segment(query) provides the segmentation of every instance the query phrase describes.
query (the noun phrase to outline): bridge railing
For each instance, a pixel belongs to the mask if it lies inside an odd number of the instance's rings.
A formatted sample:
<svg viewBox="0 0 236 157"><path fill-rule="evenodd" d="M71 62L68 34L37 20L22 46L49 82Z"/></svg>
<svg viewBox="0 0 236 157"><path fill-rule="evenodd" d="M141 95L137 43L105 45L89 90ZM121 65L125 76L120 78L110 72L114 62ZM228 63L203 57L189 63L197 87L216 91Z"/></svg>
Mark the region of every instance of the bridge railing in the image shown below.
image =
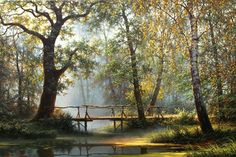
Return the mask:
<svg viewBox="0 0 236 157"><path fill-rule="evenodd" d="M89 114L89 109L107 109L111 111L110 117L116 117L118 116L122 118L133 117L138 115L134 113L136 112L132 112L132 114L131 114L127 112L131 109L136 109L136 107L131 105L109 105L105 106L91 105L81 105L79 106L58 106L54 108L57 108L62 109L73 108L77 109L77 113L75 118L81 118L81 109L85 109L85 113L84 118L92 119L91 118L91 116ZM155 106L151 106L149 107L148 107L145 113L146 116L155 116L163 118L162 112L164 107ZM117 114L118 113L120 114Z"/></svg>
<svg viewBox="0 0 236 157"><path fill-rule="evenodd" d="M80 130L80 126L84 127L84 128L87 133L87 123L88 121L92 121L97 118L98 119L100 118L98 117L91 117L89 113L89 109L107 109L111 111L110 118L108 116L107 119L108 121L108 119L113 120L114 126L114 130L116 130L119 126L123 131L123 125L124 120L131 118L131 119L135 117L138 118L137 114L126 114L127 110L134 109L135 107L136 106L126 105L109 105L105 106L89 105L83 105L79 106L68 106L54 107L56 108L63 109L72 108L77 109L77 114L75 118L72 119L78 122L78 127ZM145 112L147 116L150 116L158 118L163 118L162 111L162 107L152 106L148 108L146 112ZM85 109L85 112L83 118L81 115L81 109ZM120 121L119 125L117 125L117 121ZM104 119L102 120L105 120L106 118L104 117L103 117ZM81 123L83 120L84 124ZM118 111L118 115L117 113Z"/></svg>

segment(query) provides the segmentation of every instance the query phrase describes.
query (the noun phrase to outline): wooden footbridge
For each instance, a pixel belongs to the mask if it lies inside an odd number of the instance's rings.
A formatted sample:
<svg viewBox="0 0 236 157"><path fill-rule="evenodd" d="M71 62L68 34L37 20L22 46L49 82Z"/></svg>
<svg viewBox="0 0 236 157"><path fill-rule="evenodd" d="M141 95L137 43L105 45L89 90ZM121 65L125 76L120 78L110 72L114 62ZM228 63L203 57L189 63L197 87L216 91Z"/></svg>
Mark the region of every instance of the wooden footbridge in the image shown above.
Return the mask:
<svg viewBox="0 0 236 157"><path fill-rule="evenodd" d="M54 108L63 109L67 109L71 108L72 109L77 109L77 113L76 117L72 118L72 120L77 122L78 126L78 128L80 131L82 126L83 127L85 132L87 132L88 124L88 122L91 122L97 120L106 120L113 121L114 132L115 130L116 132L119 127L122 132L124 128L124 121L129 121L133 120L138 119L138 116L134 114L127 113L128 110L129 112L129 109L134 108L134 106L126 105L105 106L87 105L83 105L81 106L70 106L60 107L56 107ZM146 119L162 119L164 118L162 114L162 107L155 107L157 106L148 108L152 110L151 114L147 112ZM110 110L110 116L93 116L89 114L89 110L93 110L95 109ZM81 115L81 109L85 109L85 113L83 117Z"/></svg>

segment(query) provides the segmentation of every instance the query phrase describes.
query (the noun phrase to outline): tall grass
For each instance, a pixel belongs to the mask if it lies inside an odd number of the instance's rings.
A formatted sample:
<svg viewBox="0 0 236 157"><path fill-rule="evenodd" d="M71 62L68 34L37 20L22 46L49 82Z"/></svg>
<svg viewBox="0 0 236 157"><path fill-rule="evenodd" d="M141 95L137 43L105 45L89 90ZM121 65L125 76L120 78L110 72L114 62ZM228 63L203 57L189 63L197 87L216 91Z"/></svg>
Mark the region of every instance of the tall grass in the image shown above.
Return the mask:
<svg viewBox="0 0 236 157"><path fill-rule="evenodd" d="M198 123L196 119L196 113L192 111L188 111L184 109L175 109L176 114L178 115L177 118L173 119L173 123L183 125L193 125Z"/></svg>
<svg viewBox="0 0 236 157"><path fill-rule="evenodd" d="M189 154L189 156L196 157L235 157L236 155L236 141L234 140L230 140L230 142L223 144L213 145L206 147L199 147L199 150L195 151L193 151L193 152Z"/></svg>
<svg viewBox="0 0 236 157"><path fill-rule="evenodd" d="M203 134L198 126L176 126L171 128L170 128L157 132L151 136L151 142L156 143L161 142L165 142L170 143L168 142L177 143L194 143L212 141L226 141L229 139L234 139L236 136L236 130L229 129L225 129L221 130L217 129L212 133L208 134Z"/></svg>
<svg viewBox="0 0 236 157"><path fill-rule="evenodd" d="M162 131L155 133L157 134L152 135L151 140L152 143L166 142L169 143L192 143L201 141L202 135L198 128L192 127L194 128L184 127L179 127L181 126L177 127L165 129Z"/></svg>

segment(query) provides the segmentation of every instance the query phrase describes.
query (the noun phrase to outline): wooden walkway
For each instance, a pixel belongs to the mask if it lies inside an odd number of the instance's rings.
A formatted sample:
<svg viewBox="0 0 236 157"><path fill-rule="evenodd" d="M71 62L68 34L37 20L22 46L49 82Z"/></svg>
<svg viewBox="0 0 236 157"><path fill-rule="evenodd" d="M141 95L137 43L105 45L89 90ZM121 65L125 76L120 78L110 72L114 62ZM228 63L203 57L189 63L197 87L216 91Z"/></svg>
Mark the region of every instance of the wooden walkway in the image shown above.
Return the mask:
<svg viewBox="0 0 236 157"><path fill-rule="evenodd" d="M89 119L81 117L79 118L72 118L73 121L88 121L103 120L117 121L121 121L123 119L124 121L128 121L138 119L138 117L136 116L131 116L123 118L119 117L112 117L108 116L105 116L101 117L90 117ZM146 119L158 119L158 117L154 116L146 116Z"/></svg>
<svg viewBox="0 0 236 157"><path fill-rule="evenodd" d="M73 109L77 109L77 113L76 117L72 118L72 120L77 122L78 126L78 128L80 131L82 126L83 127L85 132L87 132L88 121L89 122L91 122L97 120L106 120L113 121L114 132L115 131L120 127L121 131L123 131L124 127L124 121L129 121L133 120L138 119L138 116L136 115L129 115L126 113L124 113L128 110L125 110L134 106L127 105L123 105L107 106L103 106L87 105L83 105L81 106L70 106L60 107L56 107L54 108L65 109L71 108ZM89 109L97 109L110 110L111 114L110 116L98 116L94 117L89 115ZM152 115L150 115L146 116L146 119L162 119L164 118L161 112L162 111L162 107L151 107L153 111L154 110L157 112L153 112ZM85 113L83 117L81 117L81 112L80 114L82 108L85 109ZM115 113L118 112L118 114Z"/></svg>

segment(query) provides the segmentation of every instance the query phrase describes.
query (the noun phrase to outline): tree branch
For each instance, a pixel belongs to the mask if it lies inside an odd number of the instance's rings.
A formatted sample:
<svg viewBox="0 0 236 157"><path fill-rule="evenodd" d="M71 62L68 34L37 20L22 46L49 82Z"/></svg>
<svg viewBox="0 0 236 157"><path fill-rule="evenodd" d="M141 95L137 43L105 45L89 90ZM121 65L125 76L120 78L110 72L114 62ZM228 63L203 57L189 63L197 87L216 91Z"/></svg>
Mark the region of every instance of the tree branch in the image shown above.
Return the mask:
<svg viewBox="0 0 236 157"><path fill-rule="evenodd" d="M1 15L0 16L0 21L2 25L7 26L16 26L22 29L27 33L37 37L40 39L41 39L42 42L46 41L46 38L41 34L35 31L31 30L27 28L23 25L19 23L9 22L11 23L5 23Z"/></svg>
<svg viewBox="0 0 236 157"><path fill-rule="evenodd" d="M50 22L51 26L55 25L54 24L53 20L52 19L49 14L50 13L44 12L42 12L38 10L38 7L36 3L31 1L28 2L32 4L33 4L35 8L35 12L41 16L42 16L46 17L49 22Z"/></svg>
<svg viewBox="0 0 236 157"><path fill-rule="evenodd" d="M159 8L158 9L162 11L174 21L177 25L179 29L180 33L181 34L182 34L184 38L186 43L188 46L189 47L188 39L185 33L184 32L183 28L180 26L176 18L173 16L159 5L158 6Z"/></svg>
<svg viewBox="0 0 236 157"><path fill-rule="evenodd" d="M67 61L67 62L61 69L57 70L56 70L58 75L60 76L61 75L72 65L72 61L71 63L72 58L77 51L80 49L78 48L77 48L71 52Z"/></svg>
<svg viewBox="0 0 236 157"><path fill-rule="evenodd" d="M84 13L78 14L71 14L67 16L64 18L63 17L63 22L65 22L70 19L75 19L83 17L85 17L90 13L93 6L99 3L102 3L108 1L106 0L100 0L95 2L94 2L90 4Z"/></svg>

